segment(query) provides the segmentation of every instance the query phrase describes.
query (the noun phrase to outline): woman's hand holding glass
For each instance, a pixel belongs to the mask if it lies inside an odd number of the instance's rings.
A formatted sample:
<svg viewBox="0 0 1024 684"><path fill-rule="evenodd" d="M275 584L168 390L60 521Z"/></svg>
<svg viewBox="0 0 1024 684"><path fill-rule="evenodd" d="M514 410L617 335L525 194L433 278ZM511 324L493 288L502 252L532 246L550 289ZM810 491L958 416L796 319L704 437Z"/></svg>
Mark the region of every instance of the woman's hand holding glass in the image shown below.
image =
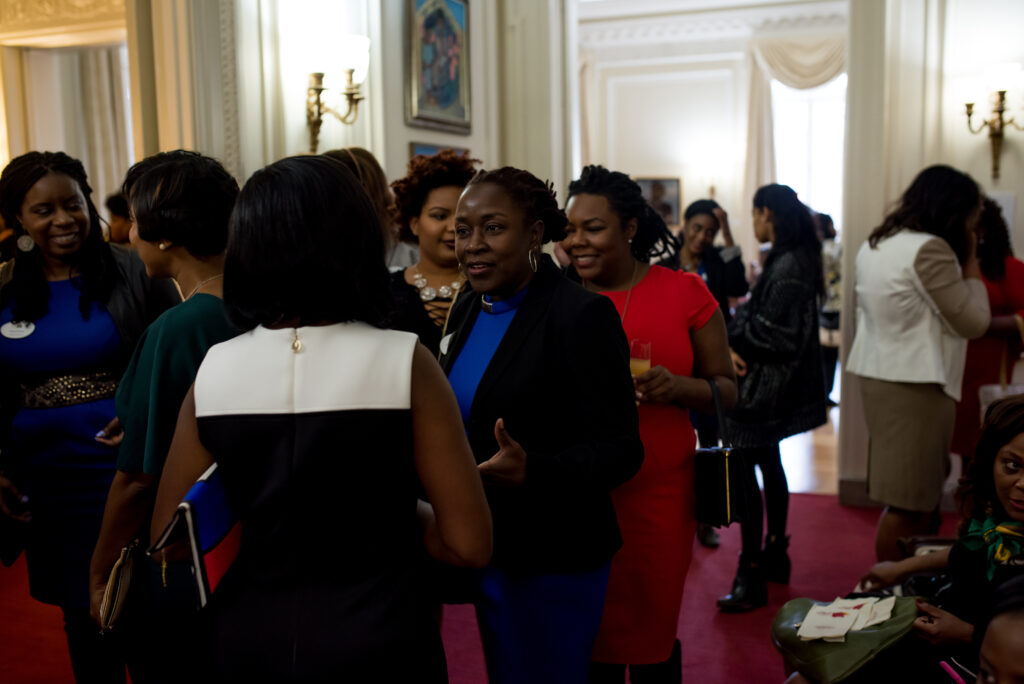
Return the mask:
<svg viewBox="0 0 1024 684"><path fill-rule="evenodd" d="M637 400L641 402L666 404L676 402L679 397L679 384L680 378L663 366L656 366L645 372L634 377L634 382Z"/></svg>

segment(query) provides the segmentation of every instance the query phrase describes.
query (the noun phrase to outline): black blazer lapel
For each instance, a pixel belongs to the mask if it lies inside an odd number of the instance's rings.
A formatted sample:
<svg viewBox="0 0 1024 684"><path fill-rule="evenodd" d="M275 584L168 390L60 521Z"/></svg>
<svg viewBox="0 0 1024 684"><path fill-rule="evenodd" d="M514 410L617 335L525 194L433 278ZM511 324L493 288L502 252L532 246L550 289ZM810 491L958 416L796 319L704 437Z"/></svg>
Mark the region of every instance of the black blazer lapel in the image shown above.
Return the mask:
<svg viewBox="0 0 1024 684"><path fill-rule="evenodd" d="M557 284L557 280L563 277L548 259L542 259L542 267L531 283L530 289L496 350L479 383L470 412L471 418L480 400L485 401L492 388L497 385L502 373L520 354L526 340L542 322L547 314L552 297L553 289Z"/></svg>

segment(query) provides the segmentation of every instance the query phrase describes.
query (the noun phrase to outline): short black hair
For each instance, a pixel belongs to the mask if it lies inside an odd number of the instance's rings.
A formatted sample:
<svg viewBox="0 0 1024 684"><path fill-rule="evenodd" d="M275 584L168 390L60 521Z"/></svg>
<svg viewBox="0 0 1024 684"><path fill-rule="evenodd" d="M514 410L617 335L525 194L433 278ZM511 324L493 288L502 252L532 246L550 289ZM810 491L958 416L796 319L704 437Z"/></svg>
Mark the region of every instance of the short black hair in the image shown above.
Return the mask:
<svg viewBox="0 0 1024 684"><path fill-rule="evenodd" d="M524 210L527 227L540 220L544 226L542 244L554 240L562 240L565 236L565 227L568 222L565 214L558 206L553 184L541 180L528 171L508 166L493 170L480 170L466 185L489 183L501 186Z"/></svg>
<svg viewBox="0 0 1024 684"><path fill-rule="evenodd" d="M105 201L105 205L109 213L114 216L118 216L126 219L130 219L130 212L127 199L122 193L116 193L108 196Z"/></svg>
<svg viewBox="0 0 1024 684"><path fill-rule="evenodd" d="M18 218L25 196L40 179L50 173L61 174L75 181L84 196L90 223L89 233L80 249L69 259L69 263L76 264L82 276L82 284L79 309L83 319L88 319L92 301L106 303L119 276L110 245L103 240L99 214L91 198L92 191L82 162L62 152L44 152L32 151L11 160L0 176L0 214L6 226L13 229L17 236L26 234ZM15 266L12 280L0 293L0 307L11 303L14 320L33 321L40 319L48 312L49 287L43 272L43 257L39 248L27 252L15 250Z"/></svg>
<svg viewBox="0 0 1024 684"><path fill-rule="evenodd" d="M664 220L643 196L641 187L624 173L609 170L601 165L589 165L584 167L579 178L569 184L569 198L581 194L599 195L606 198L611 208L624 225L635 218L637 222L637 231L630 245L630 251L637 260L644 262L673 256L679 252L680 240L670 232Z"/></svg>
<svg viewBox="0 0 1024 684"><path fill-rule="evenodd" d="M715 209L721 209L719 203L712 199L699 199L688 205L684 213L684 223L695 216L705 214L712 217L715 221L718 228L718 219L714 212Z"/></svg>
<svg viewBox="0 0 1024 684"><path fill-rule="evenodd" d="M457 152L452 149L443 149L433 155L416 155L408 163L406 176L392 182L391 187L394 193L394 221L399 224L399 237L404 241L418 244L418 239L412 232L409 224L411 219L420 215L431 191L441 187L455 187L464 188L476 172L475 167L481 161L470 157L468 152Z"/></svg>
<svg viewBox="0 0 1024 684"><path fill-rule="evenodd" d="M137 163L129 169L122 186L122 193L128 198L134 213L134 219L139 237L148 242L168 241L186 248L195 257L214 256L224 252L227 242L227 225L239 190L237 182L216 159L192 151L176 150L156 154Z"/></svg>
<svg viewBox="0 0 1024 684"><path fill-rule="evenodd" d="M982 272L987 280L1000 283L1005 277L1005 270L1006 258L1014 255L1010 242L1007 225L1002 213L1000 205L990 198L984 197L983 206L979 221L979 234L977 254Z"/></svg>
<svg viewBox="0 0 1024 684"><path fill-rule="evenodd" d="M224 299L237 323L244 328L288 322L299 325L362 321L381 328L387 324L393 306L389 275L383 259L383 240L375 207L356 176L340 161L321 155L284 158L258 171L244 184L231 219L225 265Z"/></svg>

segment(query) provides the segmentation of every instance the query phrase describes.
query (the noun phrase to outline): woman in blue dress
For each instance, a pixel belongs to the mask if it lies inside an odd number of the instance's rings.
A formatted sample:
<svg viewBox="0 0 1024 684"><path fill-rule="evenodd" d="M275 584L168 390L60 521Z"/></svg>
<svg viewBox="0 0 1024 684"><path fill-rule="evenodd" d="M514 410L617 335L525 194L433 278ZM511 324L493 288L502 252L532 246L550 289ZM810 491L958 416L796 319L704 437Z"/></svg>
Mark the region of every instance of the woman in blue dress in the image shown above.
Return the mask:
<svg viewBox="0 0 1024 684"><path fill-rule="evenodd" d="M172 283L151 281L134 253L104 243L83 164L63 153L30 152L11 161L0 176L0 217L18 235L16 258L0 266L0 431L0 510L8 530L22 524L32 597L62 608L73 670L77 681L124 682L124 665L111 642L101 640L88 612L88 566L115 467L116 450L96 439L115 415L114 396L121 374L144 327L179 298Z"/></svg>

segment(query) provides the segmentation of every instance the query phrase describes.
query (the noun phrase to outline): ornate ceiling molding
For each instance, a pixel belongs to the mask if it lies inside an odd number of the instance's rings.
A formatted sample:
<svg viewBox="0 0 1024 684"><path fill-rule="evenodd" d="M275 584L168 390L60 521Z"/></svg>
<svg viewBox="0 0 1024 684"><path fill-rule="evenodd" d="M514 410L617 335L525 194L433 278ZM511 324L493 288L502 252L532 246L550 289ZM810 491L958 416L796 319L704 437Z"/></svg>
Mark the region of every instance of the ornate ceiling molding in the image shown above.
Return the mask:
<svg viewBox="0 0 1024 684"><path fill-rule="evenodd" d="M719 40L729 38L740 38L763 32L782 32L812 30L845 30L847 26L847 3L843 1L784 4L719 11L678 12L639 17L635 16L616 19L582 20L579 29L580 43L583 48Z"/></svg>
<svg viewBox="0 0 1024 684"><path fill-rule="evenodd" d="M111 39L124 38L126 19L125 0L0 0L0 44L42 45L71 45L92 42L104 42Z"/></svg>

